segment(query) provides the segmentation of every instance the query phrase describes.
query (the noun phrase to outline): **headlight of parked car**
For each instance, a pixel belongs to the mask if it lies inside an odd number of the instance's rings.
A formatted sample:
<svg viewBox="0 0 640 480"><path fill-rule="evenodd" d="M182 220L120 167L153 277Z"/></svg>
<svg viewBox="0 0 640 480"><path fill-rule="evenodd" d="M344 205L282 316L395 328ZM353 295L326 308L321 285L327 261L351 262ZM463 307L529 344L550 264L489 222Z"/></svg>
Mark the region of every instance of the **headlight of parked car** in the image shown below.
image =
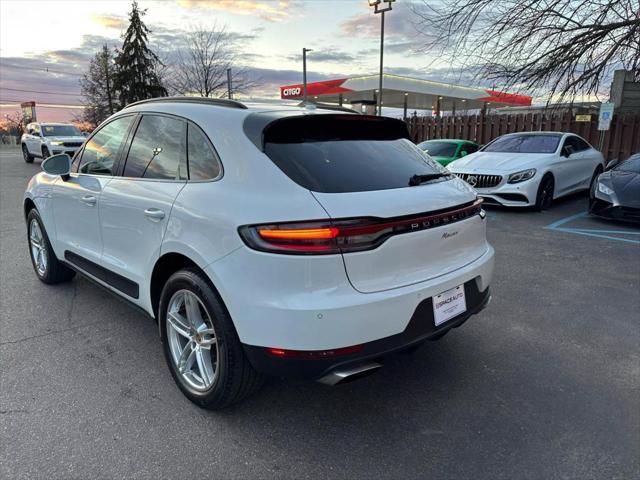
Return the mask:
<svg viewBox="0 0 640 480"><path fill-rule="evenodd" d="M613 194L615 192L614 191L602 183L598 183L598 190L602 193L609 196Z"/></svg>
<svg viewBox="0 0 640 480"><path fill-rule="evenodd" d="M508 179L508 183L512 184L522 182L532 178L536 173L536 169L530 169L518 172L517 172L510 175Z"/></svg>
<svg viewBox="0 0 640 480"><path fill-rule="evenodd" d="M51 145L53 145L58 146L63 145L64 142L55 140L53 141L51 141Z"/></svg>

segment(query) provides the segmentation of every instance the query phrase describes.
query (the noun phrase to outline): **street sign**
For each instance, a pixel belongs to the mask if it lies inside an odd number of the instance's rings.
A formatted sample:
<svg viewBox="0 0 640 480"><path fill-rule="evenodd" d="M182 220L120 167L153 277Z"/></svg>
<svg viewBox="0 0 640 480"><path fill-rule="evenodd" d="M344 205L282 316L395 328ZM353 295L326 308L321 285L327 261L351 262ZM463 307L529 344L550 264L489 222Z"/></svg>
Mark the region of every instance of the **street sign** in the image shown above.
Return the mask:
<svg viewBox="0 0 640 480"><path fill-rule="evenodd" d="M590 122L591 120L591 115L589 114L577 114L575 117L575 121L578 122Z"/></svg>
<svg viewBox="0 0 640 480"><path fill-rule="evenodd" d="M614 108L614 103L602 103L600 108L599 115L598 130L602 131L605 130L609 130L611 121L613 116Z"/></svg>

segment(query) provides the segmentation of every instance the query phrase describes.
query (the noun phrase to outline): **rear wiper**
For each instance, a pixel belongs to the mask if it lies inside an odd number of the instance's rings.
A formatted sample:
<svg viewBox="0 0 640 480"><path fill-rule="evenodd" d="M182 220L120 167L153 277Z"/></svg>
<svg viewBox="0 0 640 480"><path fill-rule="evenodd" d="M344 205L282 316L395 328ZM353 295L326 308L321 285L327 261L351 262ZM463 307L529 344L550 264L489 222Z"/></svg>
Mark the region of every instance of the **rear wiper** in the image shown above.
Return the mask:
<svg viewBox="0 0 640 480"><path fill-rule="evenodd" d="M409 180L409 186L418 186L423 183L432 180L452 175L448 173L434 173L432 174L425 174L419 175L417 174L412 176Z"/></svg>

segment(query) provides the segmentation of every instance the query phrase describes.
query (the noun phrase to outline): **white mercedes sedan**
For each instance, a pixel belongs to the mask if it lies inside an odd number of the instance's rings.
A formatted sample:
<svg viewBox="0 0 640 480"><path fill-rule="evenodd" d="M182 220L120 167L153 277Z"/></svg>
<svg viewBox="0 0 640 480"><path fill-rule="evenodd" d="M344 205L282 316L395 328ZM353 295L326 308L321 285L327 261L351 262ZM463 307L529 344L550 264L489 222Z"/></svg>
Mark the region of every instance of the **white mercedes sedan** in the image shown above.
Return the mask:
<svg viewBox="0 0 640 480"><path fill-rule="evenodd" d="M604 156L583 139L575 134L556 132L527 132L504 135L495 139L477 152L450 163L447 168L475 188L487 204L497 204L510 207L533 207L537 210L543 210L549 207L554 199L582 190L589 189L593 180L604 170Z"/></svg>

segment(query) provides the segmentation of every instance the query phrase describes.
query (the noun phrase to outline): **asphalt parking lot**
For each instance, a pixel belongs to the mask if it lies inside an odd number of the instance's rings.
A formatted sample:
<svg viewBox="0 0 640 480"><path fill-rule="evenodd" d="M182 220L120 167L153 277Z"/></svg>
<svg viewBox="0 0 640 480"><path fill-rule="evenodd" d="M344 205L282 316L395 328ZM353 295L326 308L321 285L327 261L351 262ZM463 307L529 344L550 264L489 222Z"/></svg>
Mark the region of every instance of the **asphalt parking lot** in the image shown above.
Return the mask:
<svg viewBox="0 0 640 480"><path fill-rule="evenodd" d="M640 229L585 217L586 196L577 196L558 202L544 214L489 209L489 237L497 252L492 302L486 310L438 342L429 343L415 354L392 357L378 374L337 388L301 381L270 380L258 394L223 412L207 412L191 404L177 389L164 362L155 323L81 277L64 286L48 287L37 280L29 261L21 202L26 180L40 169L40 161L26 165L17 150L0 150L0 477L5 478L290 478L346 478L629 479L640 475Z"/></svg>

